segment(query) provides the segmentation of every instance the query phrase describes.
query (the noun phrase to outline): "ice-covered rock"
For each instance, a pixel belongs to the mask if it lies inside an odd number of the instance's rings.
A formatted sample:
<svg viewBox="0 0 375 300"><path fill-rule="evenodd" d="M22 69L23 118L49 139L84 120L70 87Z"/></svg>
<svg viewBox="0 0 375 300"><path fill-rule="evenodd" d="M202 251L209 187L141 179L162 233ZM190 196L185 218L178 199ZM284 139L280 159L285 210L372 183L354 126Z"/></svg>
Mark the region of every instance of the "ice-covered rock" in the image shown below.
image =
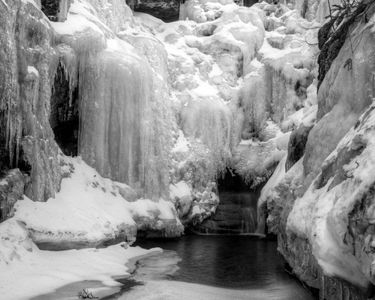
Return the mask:
<svg viewBox="0 0 375 300"><path fill-rule="evenodd" d="M188 214L191 208L193 198L191 189L187 183L183 181L181 181L175 184L171 184L169 188L170 192L170 197L174 203L179 214L179 217L182 218Z"/></svg>
<svg viewBox="0 0 375 300"><path fill-rule="evenodd" d="M27 195L37 201L43 201L54 195L60 185L60 171L58 155L58 147L54 139L52 130L49 124L51 85L49 72L54 58L54 51L51 46L53 38L51 26L47 18L33 1L12 1L1 1L0 19L1 27L0 41L2 52L0 63L1 74L0 87L0 124L2 129L0 135L0 147L2 169L17 167L30 174L30 183L25 191Z"/></svg>
<svg viewBox="0 0 375 300"><path fill-rule="evenodd" d="M345 39L336 43L336 52L321 52L320 68L326 68L318 93L318 108L316 121L306 115L306 120L294 134L295 142L291 141L291 146L297 142L296 136L303 137L300 145L303 149L307 124L313 125L306 144L304 157L292 166L280 163L276 172L262 192L261 211L268 217L267 221L268 229L278 235L279 249L290 265L296 275L311 286L320 289L320 297L328 299L345 298L364 299L373 297L374 274L372 269L374 264L374 251L371 244L375 234L372 227L373 211L373 195L371 166L373 159L372 138L374 122L373 104L374 94L372 79L374 71L373 50L374 3L365 1L353 8L354 14L361 12L365 4L367 22L362 22L357 19L344 18L341 30L346 27L348 35L337 37L323 27L319 37L327 33L321 46L329 44L327 49L335 49L334 45L329 43L337 39ZM290 147L288 152L290 157L295 155L295 147Z"/></svg>
<svg viewBox="0 0 375 300"><path fill-rule="evenodd" d="M161 0L163 1L157 0L136 0L133 6L134 11L139 12L146 13L154 16L166 22L170 22L175 21L179 19L180 7L180 0ZM127 1L130 2L132 1Z"/></svg>
<svg viewBox="0 0 375 300"><path fill-rule="evenodd" d="M372 145L374 129L374 109L373 105L366 110L357 123L344 137L336 148L323 163L320 173L303 196L297 199L292 211L288 218L288 230L302 237L308 238L312 246L312 251L326 274L341 277L360 286L366 287L369 282L375 283L373 265L374 267L375 253L370 243L375 237L372 222L375 217L374 213L372 164L374 159L374 150Z"/></svg>
<svg viewBox="0 0 375 300"><path fill-rule="evenodd" d="M97 171L90 167L80 158L65 159L65 166L67 177L62 180L61 190L52 198L45 202L34 202L26 197L16 203L14 219L21 221L30 233L32 239L39 247L53 249L85 248L112 243L117 240L134 241L138 230L148 230L157 232L163 236L181 236L183 228L178 218L177 213L172 203L164 200L152 201L148 199L141 199L137 200L124 198L124 191L133 198L134 192L124 184L101 177Z"/></svg>
<svg viewBox="0 0 375 300"><path fill-rule="evenodd" d="M5 220L13 215L13 207L17 200L22 199L24 192L25 185L27 180L25 176L21 173L19 169L14 169L7 172L5 176L0 179L0 222Z"/></svg>
<svg viewBox="0 0 375 300"><path fill-rule="evenodd" d="M311 182L312 178L316 176L323 160L332 152L342 138L353 125L357 122L360 115L372 101L374 93L373 80L373 74L375 69L374 42L374 24L372 20L365 25L361 23L354 23L350 35L346 40L320 86L318 94L318 101L319 105L318 114L318 122L309 135L306 147L306 154L304 160L304 165L305 173L308 177L307 183ZM321 64L327 63L322 60ZM350 26L349 23L344 26Z"/></svg>

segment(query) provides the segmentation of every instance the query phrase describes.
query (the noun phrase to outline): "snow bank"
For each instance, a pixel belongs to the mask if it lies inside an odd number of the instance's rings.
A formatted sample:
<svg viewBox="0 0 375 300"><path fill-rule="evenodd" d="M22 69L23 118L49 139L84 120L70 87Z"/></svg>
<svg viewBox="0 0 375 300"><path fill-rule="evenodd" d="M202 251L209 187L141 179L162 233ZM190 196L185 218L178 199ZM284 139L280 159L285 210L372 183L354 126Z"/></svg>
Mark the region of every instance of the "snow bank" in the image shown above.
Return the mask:
<svg viewBox="0 0 375 300"><path fill-rule="evenodd" d="M169 202L163 200L155 201L144 199L134 200L134 192L126 185L101 177L99 173L85 163L79 157L73 159L65 158L66 163L65 167L70 173L69 177L63 179L60 192L46 202L34 202L26 197L15 204L15 219L23 223L30 233L32 240L37 244L45 247L63 249L96 246L118 239L134 241L138 229L147 229L160 231L161 235L181 235L183 228L178 218L174 206ZM128 203L128 199L134 201Z"/></svg>
<svg viewBox="0 0 375 300"><path fill-rule="evenodd" d="M158 249L145 250L138 247L127 247L125 243L101 249L89 249L60 251L56 252L39 250L33 242L26 228L21 222L14 219L10 219L0 224L0 291L2 299L13 300L29 299L38 295L51 292L60 287L70 283L88 280L97 280L108 286L116 286L120 284L113 279L114 276L124 276L129 275L127 264L131 259L162 250Z"/></svg>

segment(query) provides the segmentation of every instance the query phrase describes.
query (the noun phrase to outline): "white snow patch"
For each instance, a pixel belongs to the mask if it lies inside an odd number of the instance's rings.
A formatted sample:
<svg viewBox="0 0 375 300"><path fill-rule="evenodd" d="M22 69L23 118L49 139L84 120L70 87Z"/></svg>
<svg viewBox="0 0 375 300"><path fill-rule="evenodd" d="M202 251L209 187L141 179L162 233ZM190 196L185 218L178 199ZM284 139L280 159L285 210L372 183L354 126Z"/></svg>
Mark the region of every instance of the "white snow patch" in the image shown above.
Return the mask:
<svg viewBox="0 0 375 300"><path fill-rule="evenodd" d="M90 249L59 251L40 251L31 240L26 229L22 223L18 222L14 219L10 219L0 224L0 293L2 299L13 300L29 299L37 295L49 293L60 287L70 283L88 280L92 280L99 281L108 286L116 286L120 284L113 279L114 276L123 276L128 275L128 268L126 264L131 259L162 250L158 249L145 250L139 247L128 247L124 244L115 245L102 249Z"/></svg>

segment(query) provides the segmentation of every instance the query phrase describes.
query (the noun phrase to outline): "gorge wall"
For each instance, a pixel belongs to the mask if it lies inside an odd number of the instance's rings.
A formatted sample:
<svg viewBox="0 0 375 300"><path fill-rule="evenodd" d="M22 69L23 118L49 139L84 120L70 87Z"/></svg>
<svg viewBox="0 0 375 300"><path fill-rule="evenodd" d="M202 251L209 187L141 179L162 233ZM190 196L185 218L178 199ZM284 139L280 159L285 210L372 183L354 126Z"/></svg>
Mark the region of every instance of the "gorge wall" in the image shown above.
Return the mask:
<svg viewBox="0 0 375 300"><path fill-rule="evenodd" d="M308 129L301 127L294 131L288 147L288 160L280 163L262 194L260 201L260 211L267 215L267 225L269 231L277 234L279 249L295 274L310 286L319 290L320 299L369 299L374 297L374 250L373 246L374 234L373 221L375 216L373 211L374 199L372 195L373 177L370 170L374 156L372 148L372 123L374 92L374 17L375 7L373 1L362 1L345 13L343 11L320 29L319 36L319 74L318 109L317 120L313 127ZM301 159L291 162L290 158L296 155Z"/></svg>
<svg viewBox="0 0 375 300"><path fill-rule="evenodd" d="M238 6L230 0L210 1L189 0L179 4L180 21L167 23L147 14L134 12L121 0L36 1L0 0L1 47L0 71L0 221L20 222L36 244L61 249L105 245L116 239L133 241L138 231L145 235L171 237L180 236L185 227L207 224L219 205L217 181L229 171L238 175L246 188L256 191L261 189L257 215L257 232L277 234L280 251L296 275L311 287L319 289L322 299L362 299L373 296L375 247L373 182L374 152L374 44L375 9L372 1L364 0L342 11L331 20L325 21L329 8L327 0L293 1L275 4L264 2L248 7ZM128 5L165 12L164 2L140 1ZM165 21L175 20L177 5L175 1L171 11L162 16ZM221 219L220 208L214 218Z"/></svg>

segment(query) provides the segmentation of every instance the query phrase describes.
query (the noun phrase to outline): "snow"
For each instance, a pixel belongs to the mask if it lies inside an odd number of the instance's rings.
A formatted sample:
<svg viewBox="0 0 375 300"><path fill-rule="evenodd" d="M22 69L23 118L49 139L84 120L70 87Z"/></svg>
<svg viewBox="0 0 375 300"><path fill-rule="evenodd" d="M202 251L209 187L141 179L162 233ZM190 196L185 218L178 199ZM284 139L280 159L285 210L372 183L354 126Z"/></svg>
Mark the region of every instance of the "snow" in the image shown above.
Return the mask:
<svg viewBox="0 0 375 300"><path fill-rule="evenodd" d="M284 177L286 172L285 171L285 166L287 155L285 155L280 161L277 166L271 177L269 179L263 188L261 192L261 194L258 201L258 208L262 206L267 200L267 198L272 197L272 193L275 193L274 189L280 182Z"/></svg>
<svg viewBox="0 0 375 300"><path fill-rule="evenodd" d="M209 1L190 0L181 5L181 21L167 24L141 12L134 15L123 0L74 0L65 22L51 22L56 40L55 50L66 73L71 94L77 87L80 99L79 158L62 158L63 169L68 177L63 179L60 192L46 202L34 202L26 196L16 204L14 218L0 225L0 231L5 231L0 250L0 255L6 257L8 273L24 276L9 285L11 291L20 296L44 292L73 281L96 279L112 284L111 276L126 273L125 263L131 256L146 253L132 247L125 250L119 245L99 250L90 249L62 251L58 253L38 250L34 243L40 246L63 249L102 245L117 238L133 242L137 230L158 230L164 234L181 235L183 230L181 222L202 221L214 213L219 202L215 180L230 166L255 186L269 179L277 162L278 167L262 192L260 203L272 193L274 188L284 175L285 155L291 130L302 124L311 125L315 122L317 110L316 83L309 80L314 76L317 48L306 44L305 40L316 40L317 30L308 28L317 23L304 21L296 11L270 5L258 4L251 8L239 7L231 0ZM25 281L36 280L26 290L14 291L21 279ZM227 291L215 288L205 292L216 296ZM171 293L180 297L179 286L174 283L176 287ZM0 286L9 279L0 274ZM30 65L27 72L37 74L37 70ZM43 274L48 277L43 286L40 282ZM8 235L13 240L11 247L7 241ZM32 265L38 266L32 274ZM18 264L16 256L23 262ZM301 87L297 94L296 85Z"/></svg>
<svg viewBox="0 0 375 300"><path fill-rule="evenodd" d="M182 131L180 129L179 134L179 135L175 144L172 150L173 153L177 153L182 152L180 153L185 153L189 151L189 143L187 139L185 137Z"/></svg>
<svg viewBox="0 0 375 300"><path fill-rule="evenodd" d="M129 269L126 265L132 259L149 254L161 251L161 249L157 249L145 250L139 247L128 247L124 244L116 245L101 249L90 249L59 251L42 251L37 248L30 238L26 229L23 224L14 219L10 219L0 224L0 264L1 268L0 277L0 291L2 299L13 300L29 299L38 295L51 292L60 287L70 283L88 280L97 280L108 286L116 286L120 284L113 279L114 276L124 276L129 275Z"/></svg>
<svg viewBox="0 0 375 300"><path fill-rule="evenodd" d="M172 183L170 186L170 195L172 199L176 197L178 198L182 198L186 196L190 196L191 194L191 190L187 183L183 181L181 181L173 185Z"/></svg>
<svg viewBox="0 0 375 300"><path fill-rule="evenodd" d="M271 289L232 289L198 284L183 282L168 280L148 280L144 286L134 288L129 292L119 298L119 300L134 300L138 299L151 300L173 300L177 299L184 300L225 300L229 299L248 300L250 295L252 300L273 299L298 299L299 295L294 291L292 287L286 286L277 287L277 292Z"/></svg>
<svg viewBox="0 0 375 300"><path fill-rule="evenodd" d="M79 158L65 158L67 166L72 170L70 176L62 180L60 192L46 202L33 202L25 196L23 200L17 202L15 206L15 219L23 223L30 233L34 243L51 245L58 248L68 248L72 245L79 247L95 246L120 237L131 241L135 239L137 227L142 225L142 221L137 224L135 220L141 216L153 220L160 220L159 229L163 230L163 222L174 222L177 232L180 225L173 203L161 199L155 202L147 199L141 199L131 202L126 201L127 195L131 198L131 189L124 184L101 177L97 171L90 167Z"/></svg>
<svg viewBox="0 0 375 300"><path fill-rule="evenodd" d="M27 66L29 67L27 69L29 74L32 74L36 76L37 77L39 76L39 72L38 71L35 67L31 66Z"/></svg>
<svg viewBox="0 0 375 300"><path fill-rule="evenodd" d="M98 26L95 23L91 22L84 17L79 15L72 15L68 17L68 21L62 22L56 22L52 23L53 26L56 32L61 35L73 35L79 32L85 31L86 30L91 29L101 34L102 34L102 32Z"/></svg>

